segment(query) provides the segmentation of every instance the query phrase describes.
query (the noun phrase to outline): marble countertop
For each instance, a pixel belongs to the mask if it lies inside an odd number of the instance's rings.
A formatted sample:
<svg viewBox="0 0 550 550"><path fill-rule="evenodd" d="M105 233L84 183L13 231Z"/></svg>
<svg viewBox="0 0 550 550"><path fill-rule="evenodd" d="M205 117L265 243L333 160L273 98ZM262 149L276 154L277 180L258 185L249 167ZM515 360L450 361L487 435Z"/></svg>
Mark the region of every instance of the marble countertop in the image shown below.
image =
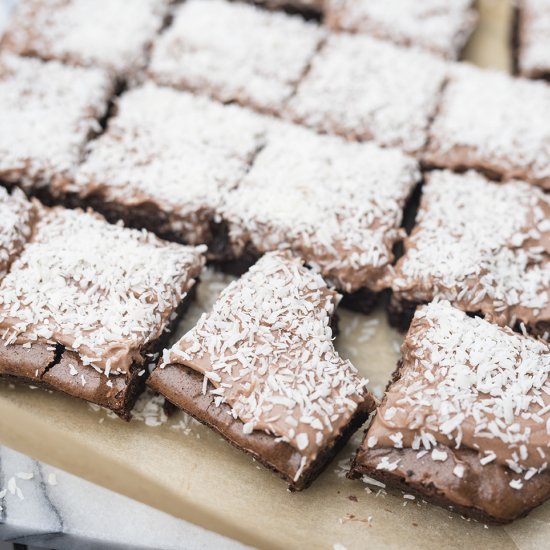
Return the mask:
<svg viewBox="0 0 550 550"><path fill-rule="evenodd" d="M236 542L166 514L23 455L6 447L0 447L0 540L40 547L73 550L127 549L186 550L213 548L221 550L242 550L246 547Z"/></svg>

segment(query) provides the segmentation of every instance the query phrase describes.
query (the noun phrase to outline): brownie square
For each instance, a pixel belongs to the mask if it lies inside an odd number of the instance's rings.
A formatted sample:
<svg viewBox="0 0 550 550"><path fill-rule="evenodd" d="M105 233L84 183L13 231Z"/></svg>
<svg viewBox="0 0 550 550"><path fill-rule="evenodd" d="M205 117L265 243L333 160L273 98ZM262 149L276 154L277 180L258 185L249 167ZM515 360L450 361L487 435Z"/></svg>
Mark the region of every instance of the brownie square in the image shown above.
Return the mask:
<svg viewBox="0 0 550 550"><path fill-rule="evenodd" d="M550 90L547 84L514 78L501 72L477 68L467 64L456 64L450 71L449 81L444 91L440 107L430 130L429 144L425 156L427 162L436 166L457 169L472 168L482 170L502 178L520 178L548 189L550 185Z"/></svg>
<svg viewBox="0 0 550 550"><path fill-rule="evenodd" d="M393 246L403 236L401 226L405 202L420 179L417 161L396 150L383 149L371 144L350 143L334 136L322 136L297 126L282 124L273 128L264 147L244 179L236 188L228 193L220 209L221 216L227 225L229 241L234 257L257 256L271 250L288 249L300 256L311 267L337 288L347 293L354 293L362 289L376 294L387 287L388 269L393 260Z"/></svg>
<svg viewBox="0 0 550 550"><path fill-rule="evenodd" d="M75 65L101 67L111 71L120 78L126 78L145 66L147 61L147 53L154 38L161 27L168 10L168 0L134 0L130 3L126 0L110 0L99 2L95 0L19 0L12 20L1 43L2 48L23 56L35 56L47 60L57 60Z"/></svg>
<svg viewBox="0 0 550 550"><path fill-rule="evenodd" d="M12 184L20 184L29 189L40 187L69 179L81 157L85 143L100 127L98 120L105 114L113 89L113 83L106 73L97 69L88 69L65 66L57 62L43 62L35 59L16 57L10 54L3 54L0 58L0 171L0 180Z"/></svg>
<svg viewBox="0 0 550 550"><path fill-rule="evenodd" d="M484 522L506 523L523 516L550 497L550 475L548 471L550 412L550 349L546 343L514 333L508 328L501 328L478 317L470 317L446 302L434 302L418 309L402 348L402 361L353 462L350 477L357 478L365 475Z"/></svg>
<svg viewBox="0 0 550 550"><path fill-rule="evenodd" d="M529 78L540 78L550 80L550 0L518 0L516 14L516 43L514 43L517 68L518 72L522 75Z"/></svg>
<svg viewBox="0 0 550 550"><path fill-rule="evenodd" d="M148 74L158 83L207 94L223 102L235 102L267 112L278 112L293 92L325 35L318 25L308 22L297 16L265 11L253 6L221 0L189 0L182 5L177 12L172 26L156 41Z"/></svg>
<svg viewBox="0 0 550 550"><path fill-rule="evenodd" d="M211 242L215 211L222 199L224 190L234 187L244 176L257 150L263 142L266 123L262 117L238 107L217 104L204 97L197 97L149 83L123 95L118 102L118 113L110 121L106 133L90 144L88 157L80 168L74 181L57 190L62 194L75 196L81 204L90 205L114 221L120 218L130 225L147 228L166 238L180 242L195 244Z"/></svg>
<svg viewBox="0 0 550 550"><path fill-rule="evenodd" d="M320 276L305 268L300 260L282 252L267 254L241 278L226 287L209 313L204 313L197 325L164 354L161 363L152 373L149 385L173 403L215 430L231 442L285 479L291 490L301 490L308 486L351 435L366 420L375 402L351 363L340 358L333 346L330 324L340 295L328 288Z"/></svg>
<svg viewBox="0 0 550 550"><path fill-rule="evenodd" d="M296 94L289 102L285 111L287 116L318 131L339 134L349 139L362 140L372 140L383 146L395 146L409 152L417 152L426 144L429 123L436 110L445 74L445 64L435 56L412 49L405 49L366 36L333 34L313 61L310 69L299 85Z"/></svg>
<svg viewBox="0 0 550 550"><path fill-rule="evenodd" d="M424 188L416 225L410 236L405 241L405 252L396 265L392 283L393 294L392 299L393 313L402 326L406 328L407 305L430 302L433 298L444 298L460 309L472 313L479 312L499 324L519 328L525 325L529 331L548 339L550 327L550 198L538 188L519 181L504 183L491 182L476 172L457 174L446 171L435 171L428 175Z"/></svg>
<svg viewBox="0 0 550 550"><path fill-rule="evenodd" d="M58 389L74 396L108 407L124 418L128 418L133 402L147 374L147 366L166 342L168 332L185 306L185 299L193 288L204 261L202 248L192 248L162 241L144 231L136 231L109 224L98 215L81 211L39 207L37 220L32 237L0 283L0 331L3 341L0 357L0 374Z"/></svg>
<svg viewBox="0 0 550 550"><path fill-rule="evenodd" d="M473 0L424 0L420 1L416 0L326 0L326 22L331 29L363 33L404 46L416 46L448 59L456 59L459 55L474 29L477 18L473 8Z"/></svg>
<svg viewBox="0 0 550 550"><path fill-rule="evenodd" d="M11 264L21 251L31 235L35 217L35 206L25 196L19 189L14 189L10 195L5 188L0 187L0 279L5 276Z"/></svg>

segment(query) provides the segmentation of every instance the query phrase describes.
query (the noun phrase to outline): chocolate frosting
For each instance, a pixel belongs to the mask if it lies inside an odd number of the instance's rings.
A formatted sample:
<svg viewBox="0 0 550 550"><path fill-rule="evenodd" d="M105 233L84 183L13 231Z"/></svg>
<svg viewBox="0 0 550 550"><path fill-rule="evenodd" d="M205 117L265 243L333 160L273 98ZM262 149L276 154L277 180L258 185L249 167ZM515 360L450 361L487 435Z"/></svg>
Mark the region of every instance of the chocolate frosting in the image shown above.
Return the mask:
<svg viewBox="0 0 550 550"><path fill-rule="evenodd" d="M514 326L523 323L530 328L550 321L550 199L540 190L520 181L501 184L490 182L478 173L455 174L447 171L431 173L425 186L415 229L405 243L405 254L397 264L391 283L396 299L417 302L428 302L435 298L444 298L466 312L481 312L489 319L499 324Z"/></svg>
<svg viewBox="0 0 550 550"><path fill-rule="evenodd" d="M132 364L143 364L146 359L141 354L146 345L162 335L180 303L194 284L204 262L204 248L192 248L162 241L150 234L109 224L97 215L76 210L41 208L32 238L0 284L0 325L5 345L16 343L29 346L36 342L60 344L78 353L82 362L106 373L126 373Z"/></svg>
<svg viewBox="0 0 550 550"><path fill-rule="evenodd" d="M341 433L359 406L366 401L373 402L365 388L366 381L360 378L352 365L339 357L333 347L330 320L340 296L328 288L320 276L305 268L300 261L286 253L268 253L240 279L225 289L209 314L203 315L195 327L163 355L163 365L184 365L204 374L204 392L209 382L216 388L209 393L216 395L215 404L229 403L233 417L241 419L243 432L265 431L287 442L302 454L303 466L316 458L321 449Z"/></svg>

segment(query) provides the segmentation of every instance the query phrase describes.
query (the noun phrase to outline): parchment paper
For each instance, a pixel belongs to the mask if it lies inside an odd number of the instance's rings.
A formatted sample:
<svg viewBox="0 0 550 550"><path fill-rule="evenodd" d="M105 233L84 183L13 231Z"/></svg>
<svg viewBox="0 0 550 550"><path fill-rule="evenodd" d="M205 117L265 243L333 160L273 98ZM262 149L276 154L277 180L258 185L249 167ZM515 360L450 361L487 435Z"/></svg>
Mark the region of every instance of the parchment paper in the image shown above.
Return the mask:
<svg viewBox="0 0 550 550"><path fill-rule="evenodd" d="M349 549L372 548L454 548L475 547L487 549L542 548L550 541L550 504L540 507L527 518L505 527L489 527L469 521L438 507L404 498L401 493L389 493L359 481L350 481L343 477L350 457L361 437L360 431L309 490L298 494L290 494L282 481L211 432L180 413L165 419L158 402L147 395L139 402L136 420L128 424L75 399L37 389L2 383L0 387L0 442L27 454L199 525L262 548L330 548L339 543ZM337 349L352 361L371 382L371 390L380 394L396 364L401 337L387 326L384 313L381 309L369 317L340 310L341 334L337 340ZM466 58L482 65L505 69L509 68L507 27L510 15L510 4L504 0L484 0L481 4L481 24L467 51ZM231 278L211 273L200 288L199 301L180 329L185 331Z"/></svg>

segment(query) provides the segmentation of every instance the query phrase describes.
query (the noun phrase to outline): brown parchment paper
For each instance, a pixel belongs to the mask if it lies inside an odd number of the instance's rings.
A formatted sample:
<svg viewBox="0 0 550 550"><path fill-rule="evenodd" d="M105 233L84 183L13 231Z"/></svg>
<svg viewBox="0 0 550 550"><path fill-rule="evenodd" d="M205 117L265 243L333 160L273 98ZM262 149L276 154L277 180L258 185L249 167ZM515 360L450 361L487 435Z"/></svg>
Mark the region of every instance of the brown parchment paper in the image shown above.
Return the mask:
<svg viewBox="0 0 550 550"><path fill-rule="evenodd" d="M546 547L550 538L550 505L542 506L525 519L504 527L487 527L428 504L403 498L402 493L389 493L343 477L350 457L361 437L360 431L309 490L298 494L289 494L283 482L211 432L180 413L165 420L158 405L149 395L140 401L138 419L128 424L75 399L37 389L2 383L0 387L0 442L58 467L209 529L262 548L329 548L341 543L347 549L378 548L442 548L526 549ZM340 353L349 358L371 382L371 390L380 395L397 361L401 336L387 326L384 313L381 309L369 317L340 310L341 333L336 342ZM485 0L480 3L481 23L464 56L480 65L509 69L508 29L511 10L507 0ZM200 287L199 299L180 329L183 333L209 305L230 278L210 273Z"/></svg>

